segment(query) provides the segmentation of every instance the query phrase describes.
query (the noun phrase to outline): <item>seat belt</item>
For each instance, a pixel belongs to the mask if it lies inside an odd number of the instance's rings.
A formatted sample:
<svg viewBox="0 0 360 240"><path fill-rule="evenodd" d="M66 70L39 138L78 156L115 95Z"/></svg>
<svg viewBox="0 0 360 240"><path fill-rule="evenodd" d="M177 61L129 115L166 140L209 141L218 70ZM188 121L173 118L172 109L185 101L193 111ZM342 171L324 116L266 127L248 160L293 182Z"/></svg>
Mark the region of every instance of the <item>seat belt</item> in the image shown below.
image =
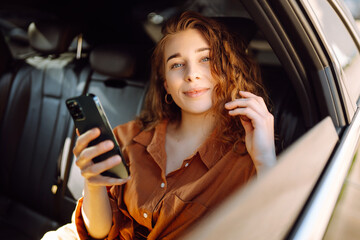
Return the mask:
<svg viewBox="0 0 360 240"><path fill-rule="evenodd" d="M74 125L70 124L72 129L68 132L72 132L68 136L71 134L71 138L66 138L62 151L58 159L57 169L56 174L56 183L52 186L51 190L55 197L56 198L55 203L55 215L57 219L61 219L62 204L65 197L68 182L73 158L73 154L72 149L74 148L76 140L76 134L75 130ZM89 87L92 74L92 70L90 67L86 72L86 78L84 86L81 93L83 95L87 93ZM78 37L78 48L82 48L82 33ZM81 54L81 50L77 49L77 58L79 61ZM65 163L64 171L62 171L62 163ZM72 121L70 116L69 114L70 121ZM62 177L62 172L65 174Z"/></svg>

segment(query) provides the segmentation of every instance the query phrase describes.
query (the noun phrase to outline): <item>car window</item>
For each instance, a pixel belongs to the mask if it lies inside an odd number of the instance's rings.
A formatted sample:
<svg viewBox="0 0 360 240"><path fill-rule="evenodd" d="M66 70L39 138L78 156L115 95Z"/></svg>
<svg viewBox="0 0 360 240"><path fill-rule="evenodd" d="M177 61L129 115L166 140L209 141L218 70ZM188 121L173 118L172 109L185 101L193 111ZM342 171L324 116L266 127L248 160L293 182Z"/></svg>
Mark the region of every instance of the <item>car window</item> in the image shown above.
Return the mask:
<svg viewBox="0 0 360 240"><path fill-rule="evenodd" d="M338 67L342 69L344 82L347 92L349 95L352 106L355 106L360 92L360 82L358 79L360 73L360 69L357 67L360 61L360 54L356 44L339 16L327 0L314 0L308 1L308 5L312 8L314 16L317 20L321 28L331 52Z"/></svg>

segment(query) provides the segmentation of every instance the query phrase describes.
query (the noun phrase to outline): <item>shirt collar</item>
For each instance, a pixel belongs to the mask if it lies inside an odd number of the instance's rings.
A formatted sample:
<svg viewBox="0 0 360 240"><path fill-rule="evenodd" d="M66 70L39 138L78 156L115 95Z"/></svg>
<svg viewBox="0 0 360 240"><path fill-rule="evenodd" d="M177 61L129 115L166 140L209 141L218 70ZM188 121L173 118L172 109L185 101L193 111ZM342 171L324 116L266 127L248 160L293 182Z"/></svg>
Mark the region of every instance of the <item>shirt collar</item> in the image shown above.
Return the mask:
<svg viewBox="0 0 360 240"><path fill-rule="evenodd" d="M167 123L166 119L155 126L155 129L153 129L149 131L142 131L137 135L133 138L134 141L146 147L150 145L156 144L160 145L165 143L165 139ZM161 141L159 142L156 141Z"/></svg>
<svg viewBox="0 0 360 240"><path fill-rule="evenodd" d="M224 144L220 140L216 138L216 131L215 129L212 133L199 148L198 151L199 154L201 159L207 167L209 169L213 167L220 158L224 155L225 155L229 148L229 146Z"/></svg>
<svg viewBox="0 0 360 240"><path fill-rule="evenodd" d="M155 129L153 129L149 131L143 131L133 138L134 141L145 146L147 150L152 157L162 170L165 172L166 164L165 138L166 134L167 121L163 121L156 125Z"/></svg>
<svg viewBox="0 0 360 240"><path fill-rule="evenodd" d="M161 121L153 130L147 131L143 131L133 138L134 141L145 146L154 159L160 167L166 166L165 163L166 160L165 143L166 130L168 121ZM229 151L230 145L222 143L219 139L216 138L216 129L212 133L198 149L197 151L199 154L201 159L208 169L215 165L215 164L225 153Z"/></svg>

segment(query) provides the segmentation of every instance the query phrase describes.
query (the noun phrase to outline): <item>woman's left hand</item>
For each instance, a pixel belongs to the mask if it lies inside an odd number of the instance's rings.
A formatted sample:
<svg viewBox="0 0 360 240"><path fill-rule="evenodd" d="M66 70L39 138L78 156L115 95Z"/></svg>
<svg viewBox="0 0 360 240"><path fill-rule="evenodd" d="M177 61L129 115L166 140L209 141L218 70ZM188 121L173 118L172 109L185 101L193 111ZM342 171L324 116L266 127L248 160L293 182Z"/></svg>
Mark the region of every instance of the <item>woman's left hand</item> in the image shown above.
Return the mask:
<svg viewBox="0 0 360 240"><path fill-rule="evenodd" d="M226 103L225 108L229 111L229 115L240 117L241 122L245 130L245 142L247 150L255 164L258 173L266 169L270 168L276 164L276 158L274 142L274 117L268 110L264 101L262 98L249 92L240 91L240 95L242 98Z"/></svg>

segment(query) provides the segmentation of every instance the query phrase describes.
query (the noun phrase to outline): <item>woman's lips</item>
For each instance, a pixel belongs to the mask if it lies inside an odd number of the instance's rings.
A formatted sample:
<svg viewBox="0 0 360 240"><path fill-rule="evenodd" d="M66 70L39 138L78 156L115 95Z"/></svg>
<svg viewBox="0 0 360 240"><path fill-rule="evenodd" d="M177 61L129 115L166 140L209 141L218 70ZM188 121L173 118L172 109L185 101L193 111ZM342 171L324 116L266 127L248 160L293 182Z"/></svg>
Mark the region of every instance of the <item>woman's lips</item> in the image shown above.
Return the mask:
<svg viewBox="0 0 360 240"><path fill-rule="evenodd" d="M206 93L209 89L210 88L203 88L199 89L192 89L188 91L185 91L184 93L187 97L191 97L193 98L201 96Z"/></svg>

